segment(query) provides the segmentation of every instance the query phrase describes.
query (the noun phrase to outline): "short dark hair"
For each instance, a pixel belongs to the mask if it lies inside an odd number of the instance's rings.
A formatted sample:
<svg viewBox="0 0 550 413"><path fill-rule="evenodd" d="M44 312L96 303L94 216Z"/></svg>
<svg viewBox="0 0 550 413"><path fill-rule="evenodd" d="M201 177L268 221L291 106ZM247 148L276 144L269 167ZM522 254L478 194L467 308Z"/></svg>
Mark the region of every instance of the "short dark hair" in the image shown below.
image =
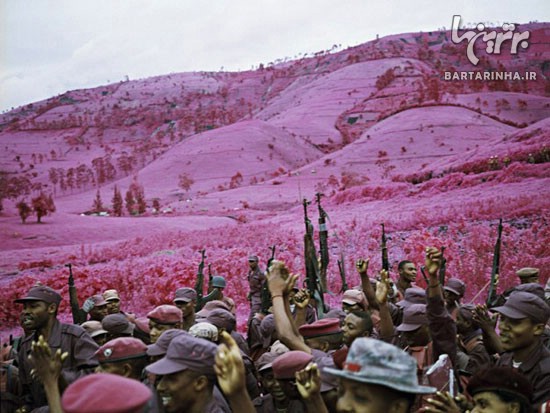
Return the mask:
<svg viewBox="0 0 550 413"><path fill-rule="evenodd" d="M373 329L373 323L372 318L370 313L366 311L359 311L355 312L349 313L360 318L364 324L365 328L365 332L366 330L371 336Z"/></svg>
<svg viewBox="0 0 550 413"><path fill-rule="evenodd" d="M407 260L403 260L398 263L398 270L402 270L406 264L415 264L411 261Z"/></svg>

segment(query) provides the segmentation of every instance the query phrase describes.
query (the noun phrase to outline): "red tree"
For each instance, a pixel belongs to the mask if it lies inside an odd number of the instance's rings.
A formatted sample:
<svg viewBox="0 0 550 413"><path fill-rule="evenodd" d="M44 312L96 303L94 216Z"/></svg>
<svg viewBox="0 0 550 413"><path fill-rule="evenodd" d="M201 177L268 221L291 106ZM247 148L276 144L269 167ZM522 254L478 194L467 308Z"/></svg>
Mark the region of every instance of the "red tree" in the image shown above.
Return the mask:
<svg viewBox="0 0 550 413"><path fill-rule="evenodd" d="M56 211L55 205L51 194L48 196L42 192L40 195L32 199L32 206L35 213L37 217L37 223L41 223L41 218L46 215L47 215Z"/></svg>
<svg viewBox="0 0 550 413"><path fill-rule="evenodd" d="M20 218L21 218L23 224L25 224L27 217L32 214L32 210L30 206L24 201L22 200L17 203L16 206L18 210Z"/></svg>
<svg viewBox="0 0 550 413"><path fill-rule="evenodd" d="M92 208L94 212L98 213L104 210L104 206L103 206L101 197L99 189L98 189L93 203L93 207Z"/></svg>
<svg viewBox="0 0 550 413"><path fill-rule="evenodd" d="M121 194L116 185L115 184L114 190L114 194L112 200L113 211L116 216L122 216L123 210L123 200Z"/></svg>

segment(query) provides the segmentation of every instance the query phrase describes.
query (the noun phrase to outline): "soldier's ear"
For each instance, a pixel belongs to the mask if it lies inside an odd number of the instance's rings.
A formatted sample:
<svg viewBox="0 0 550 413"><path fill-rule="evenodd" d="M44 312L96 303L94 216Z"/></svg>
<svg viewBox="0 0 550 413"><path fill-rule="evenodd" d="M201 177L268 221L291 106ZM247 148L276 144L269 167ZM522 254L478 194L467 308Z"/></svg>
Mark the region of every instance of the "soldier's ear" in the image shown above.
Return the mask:
<svg viewBox="0 0 550 413"><path fill-rule="evenodd" d="M534 325L534 330L533 334L536 336L541 336L543 333L545 329L545 324L541 323L539 323Z"/></svg>
<svg viewBox="0 0 550 413"><path fill-rule="evenodd" d="M54 314L54 316L57 312L58 305L54 303L50 303L47 308L48 315L49 314Z"/></svg>

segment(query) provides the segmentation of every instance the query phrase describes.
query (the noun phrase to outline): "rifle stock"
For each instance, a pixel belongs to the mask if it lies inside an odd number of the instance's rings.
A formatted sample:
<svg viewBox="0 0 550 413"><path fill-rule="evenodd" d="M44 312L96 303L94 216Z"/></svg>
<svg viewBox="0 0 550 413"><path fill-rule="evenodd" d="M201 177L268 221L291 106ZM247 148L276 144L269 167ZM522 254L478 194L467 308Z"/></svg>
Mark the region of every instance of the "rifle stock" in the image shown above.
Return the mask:
<svg viewBox="0 0 550 413"><path fill-rule="evenodd" d="M502 217L499 221L497 238L494 249L492 268L488 295L486 303L489 308L493 305L497 298L497 287L500 263L501 238L503 226L502 225Z"/></svg>

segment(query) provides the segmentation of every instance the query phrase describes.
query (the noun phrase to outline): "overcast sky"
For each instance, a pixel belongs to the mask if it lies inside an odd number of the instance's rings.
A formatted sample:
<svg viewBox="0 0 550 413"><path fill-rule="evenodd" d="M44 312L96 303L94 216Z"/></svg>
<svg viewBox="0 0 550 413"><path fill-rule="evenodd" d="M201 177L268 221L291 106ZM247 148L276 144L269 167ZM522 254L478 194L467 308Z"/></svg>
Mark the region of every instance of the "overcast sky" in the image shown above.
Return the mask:
<svg viewBox="0 0 550 413"><path fill-rule="evenodd" d="M380 36L421 30L427 31L450 26L453 14L460 14L464 22L475 23L485 21L500 23L509 22L550 21L550 8L547 0L501 0L497 2L400 0L373 1L369 0L231 0L224 1L173 0L0 0L0 111L46 98L74 89L92 87L124 79L126 75L134 79L175 72L207 70L243 70L282 58L329 49L336 44L344 48L366 42Z"/></svg>

